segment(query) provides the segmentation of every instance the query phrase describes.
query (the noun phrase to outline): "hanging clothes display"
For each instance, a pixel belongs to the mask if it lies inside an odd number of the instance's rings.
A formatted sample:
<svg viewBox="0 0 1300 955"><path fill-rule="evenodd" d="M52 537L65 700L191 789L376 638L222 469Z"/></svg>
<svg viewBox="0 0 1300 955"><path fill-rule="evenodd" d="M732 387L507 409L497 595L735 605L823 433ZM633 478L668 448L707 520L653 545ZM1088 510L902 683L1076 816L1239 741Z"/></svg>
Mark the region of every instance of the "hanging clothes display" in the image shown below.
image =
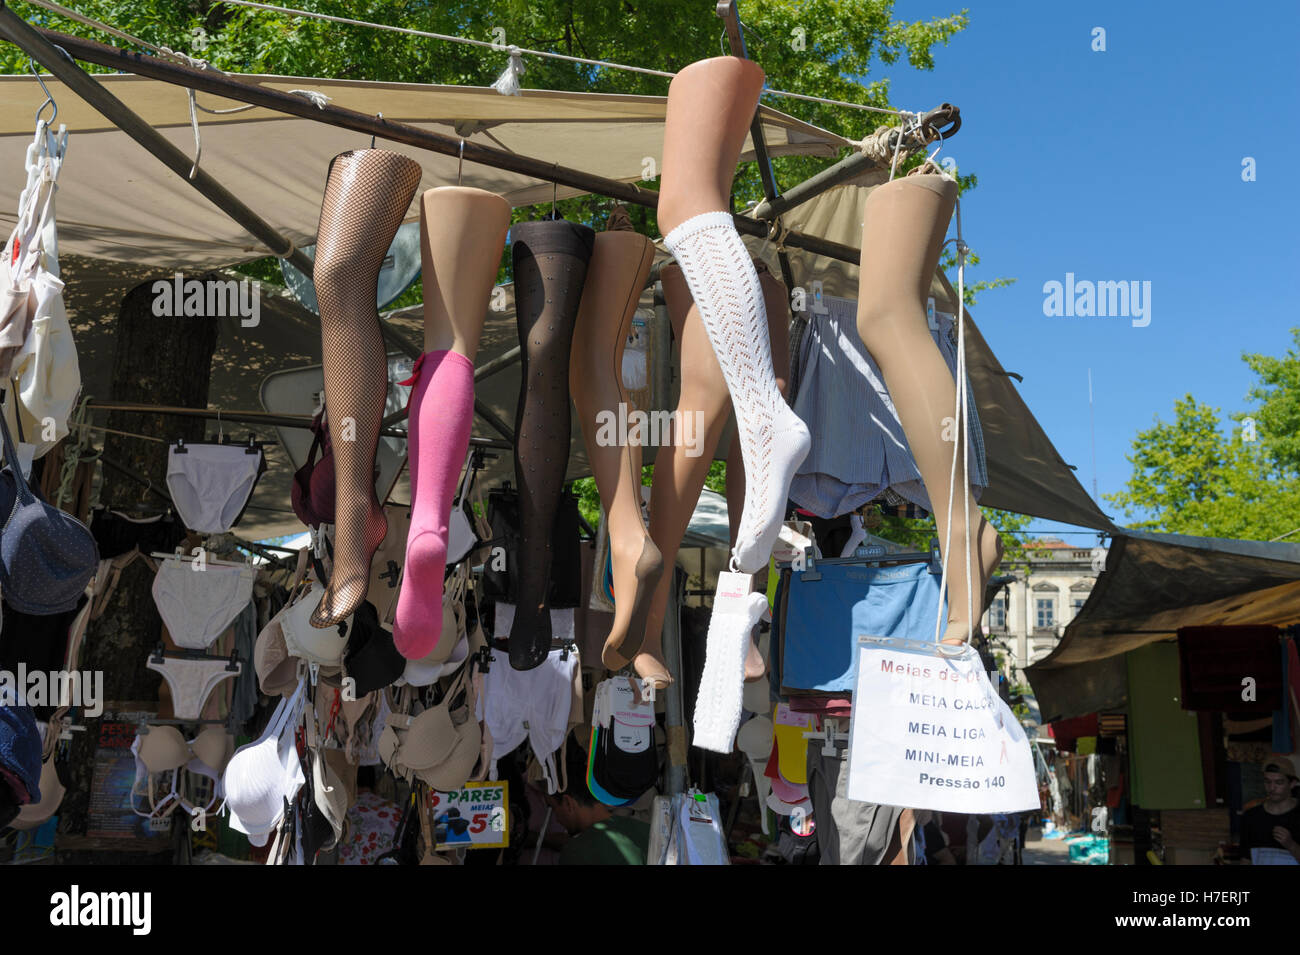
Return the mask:
<svg viewBox="0 0 1300 955"><path fill-rule="evenodd" d="M790 498L817 516L830 517L847 513L892 492L929 512L934 510L879 367L863 344L855 326L858 302L824 295L824 311L811 313L796 357L800 386L793 410L811 427L812 447L791 483ZM970 485L977 500L988 481L986 457L975 398L967 392ZM930 333L954 377L956 373L956 325L950 317L938 312ZM856 409L851 417L842 413L845 408Z"/></svg>
<svg viewBox="0 0 1300 955"><path fill-rule="evenodd" d="M64 284L60 277L54 199L67 145L67 132L61 127L57 136L44 121L38 121L35 138L26 154L27 183L19 199L18 222L0 258L0 380L17 382L5 401L6 416L25 442L35 446L35 458L40 458L68 434L68 424L82 385L76 347L63 302Z"/></svg>

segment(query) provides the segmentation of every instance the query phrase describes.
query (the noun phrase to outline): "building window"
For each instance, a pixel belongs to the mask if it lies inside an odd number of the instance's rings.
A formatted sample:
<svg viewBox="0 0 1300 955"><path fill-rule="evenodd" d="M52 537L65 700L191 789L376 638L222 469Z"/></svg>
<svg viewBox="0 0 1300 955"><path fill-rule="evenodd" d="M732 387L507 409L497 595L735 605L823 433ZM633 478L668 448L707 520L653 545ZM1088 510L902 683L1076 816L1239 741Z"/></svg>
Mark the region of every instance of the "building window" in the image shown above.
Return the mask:
<svg viewBox="0 0 1300 955"><path fill-rule="evenodd" d="M1049 629L1055 626L1054 611L1055 603L1054 598L1036 598L1035 602L1036 606L1036 627L1042 629Z"/></svg>
<svg viewBox="0 0 1300 955"><path fill-rule="evenodd" d="M1087 600L1087 595L1081 596L1073 596L1071 602L1073 616L1077 617L1083 608Z"/></svg>
<svg viewBox="0 0 1300 955"><path fill-rule="evenodd" d="M999 631L1006 629L1006 599L1004 595L1000 595L994 599L990 606L989 613L989 626L990 630Z"/></svg>

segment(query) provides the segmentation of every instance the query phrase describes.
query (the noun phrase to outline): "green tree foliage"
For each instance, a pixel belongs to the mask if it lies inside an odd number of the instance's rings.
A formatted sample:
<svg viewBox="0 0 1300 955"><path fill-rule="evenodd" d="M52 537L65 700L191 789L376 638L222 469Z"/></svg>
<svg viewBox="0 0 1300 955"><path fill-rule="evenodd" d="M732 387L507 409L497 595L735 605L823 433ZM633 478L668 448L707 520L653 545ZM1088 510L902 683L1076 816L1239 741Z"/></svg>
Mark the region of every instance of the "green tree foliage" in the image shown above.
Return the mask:
<svg viewBox="0 0 1300 955"><path fill-rule="evenodd" d="M1104 497L1124 510L1134 528L1166 532L1239 539L1266 540L1283 537L1300 528L1300 439L1296 438L1300 417L1300 347L1280 358L1251 353L1242 357L1259 378L1247 396L1260 404L1256 410L1231 414L1237 423L1226 437L1223 432L1219 410L1197 401L1190 393L1175 402L1173 422L1157 419L1152 427L1138 433L1128 459L1134 469L1124 491ZM1243 423L1246 417L1254 418L1254 437ZM1300 346L1299 327L1291 332Z"/></svg>
<svg viewBox="0 0 1300 955"><path fill-rule="evenodd" d="M225 71L478 86L490 85L509 61L506 52L229 5L213 0L78 0L78 11L150 42L198 56ZM582 4L552 0L481 0L472 3L423 0L370 0L361 8L345 0L300 0L287 4L320 13L481 40L631 65L672 72L696 60L724 53L721 24L708 0L627 0ZM772 0L741 4L750 55L764 66L769 88L888 108L888 79L867 80L874 61L932 70L934 45L945 43L968 24L965 12L911 23L893 19L892 0ZM666 78L527 56L522 84L526 88L657 95L666 93ZM768 104L851 139L860 139L891 116L817 103L767 96ZM17 0L13 7L31 22L64 32L120 44L92 28ZM779 183L789 186L835 161L815 157L778 157L773 161ZM561 202L561 212L568 218L602 227L610 209L607 200L589 196ZM735 191L738 206L762 198L762 186L752 163L737 172ZM26 57L6 44L0 51L0 71L25 71ZM650 211L631 210L638 231L652 232ZM519 209L515 217L536 216L536 209Z"/></svg>

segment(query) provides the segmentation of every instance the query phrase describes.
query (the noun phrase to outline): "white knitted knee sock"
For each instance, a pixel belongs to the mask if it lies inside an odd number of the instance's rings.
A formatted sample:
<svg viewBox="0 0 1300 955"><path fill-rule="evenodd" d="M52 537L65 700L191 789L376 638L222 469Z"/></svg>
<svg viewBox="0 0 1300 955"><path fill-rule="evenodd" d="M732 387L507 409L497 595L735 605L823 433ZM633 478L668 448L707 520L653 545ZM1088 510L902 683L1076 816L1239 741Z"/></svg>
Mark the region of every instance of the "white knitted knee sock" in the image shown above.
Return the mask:
<svg viewBox="0 0 1300 955"><path fill-rule="evenodd" d="M776 383L763 296L756 271L727 211L698 214L673 229L663 240L682 269L732 397L745 470L745 502L733 556L739 572L754 574L766 565L780 529L793 476L811 447L807 428L785 402Z"/></svg>
<svg viewBox="0 0 1300 955"><path fill-rule="evenodd" d="M706 659L698 691L693 723L693 746L720 753L730 753L739 726L742 709L745 662L752 631L767 607L767 599L765 593L755 592L743 598L743 612L724 612L715 604L706 641Z"/></svg>

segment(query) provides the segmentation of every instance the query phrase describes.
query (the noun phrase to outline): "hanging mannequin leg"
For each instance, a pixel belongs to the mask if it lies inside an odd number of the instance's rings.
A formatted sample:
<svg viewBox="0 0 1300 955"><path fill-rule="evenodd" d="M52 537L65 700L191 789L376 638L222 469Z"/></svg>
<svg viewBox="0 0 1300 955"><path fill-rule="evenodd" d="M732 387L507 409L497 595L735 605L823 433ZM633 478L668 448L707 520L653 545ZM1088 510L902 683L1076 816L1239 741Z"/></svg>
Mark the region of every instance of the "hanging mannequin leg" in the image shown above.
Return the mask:
<svg viewBox="0 0 1300 955"><path fill-rule="evenodd" d="M388 367L377 311L377 283L382 262L413 197L421 176L420 166L405 156L382 150L355 150L338 155L331 163L318 231L314 275L321 319L324 383L336 477L334 562L330 582L310 620L314 627L329 627L348 617L364 600L369 584L370 560L386 534L387 524L374 490L374 464L380 425L387 395Z"/></svg>
<svg viewBox="0 0 1300 955"><path fill-rule="evenodd" d="M618 404L629 405L622 381L622 357L638 300L653 261L653 246L649 239L632 231L608 231L596 235L573 340L569 386L584 434L586 449L607 518L612 563L615 617L602 654L602 663L610 670L622 669L642 645L650 601L664 568L663 559L641 519L641 446L603 440L596 416L602 412L618 417Z"/></svg>
<svg viewBox="0 0 1300 955"><path fill-rule="evenodd" d="M451 506L457 479L467 452L473 417L473 366L509 223L510 206L501 196L475 188L441 187L426 191L421 198L422 281L424 294L425 350L413 375L408 421L412 514L401 587L394 622L394 643L407 659L421 659L434 650L442 635L442 599Z"/></svg>
<svg viewBox="0 0 1300 955"><path fill-rule="evenodd" d="M724 56L691 64L670 83L665 133L662 187L657 216L664 240L682 268L733 400L747 477L745 506L732 558L738 570L754 574L767 563L784 515L791 479L811 446L807 428L786 404L776 384L762 292L755 270L726 209L736 163L761 90L764 74L752 61Z"/></svg>
<svg viewBox="0 0 1300 955"><path fill-rule="evenodd" d="M954 489L951 474L954 444L942 438L946 429L950 434L957 390L953 378L926 325L925 303L956 198L956 183L935 174L900 178L872 190L865 207L857 325L863 343L879 365L932 504L941 548L951 532L951 541L943 554L947 570L948 624L940 639L956 643L966 639L968 621L975 624L983 610L983 583L990 576L1000 548L963 480L962 451L967 443L962 429ZM952 526L949 532L948 504L952 490ZM968 506L971 520L967 526L964 515ZM972 584L967 588L967 560Z"/></svg>
<svg viewBox="0 0 1300 955"><path fill-rule="evenodd" d="M553 526L566 472L571 431L568 363L576 319L595 235L589 227L561 220L516 223L512 231L517 323L521 350L521 383L516 415L515 475L518 482L521 537L517 580L518 602L509 638L511 666L520 671L541 666L550 651L552 635L548 602Z"/></svg>
<svg viewBox="0 0 1300 955"><path fill-rule="evenodd" d="M677 421L699 422L694 450L679 442L657 452L651 495L649 532L662 557L665 570L655 588L646 618L644 642L633 663L638 676L662 689L673 682L662 656L662 628L672 582L676 557L731 412L725 379L710 346L680 267L671 264L660 272L664 295L676 340L680 343L681 387L676 411Z"/></svg>

